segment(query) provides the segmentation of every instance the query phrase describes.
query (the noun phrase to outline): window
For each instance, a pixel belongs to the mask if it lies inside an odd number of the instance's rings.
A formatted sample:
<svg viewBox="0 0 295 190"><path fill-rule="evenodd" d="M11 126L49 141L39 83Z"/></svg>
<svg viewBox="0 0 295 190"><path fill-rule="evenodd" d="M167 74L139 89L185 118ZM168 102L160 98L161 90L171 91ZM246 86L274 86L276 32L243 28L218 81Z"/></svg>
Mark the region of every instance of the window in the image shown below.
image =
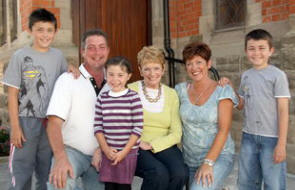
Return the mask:
<svg viewBox="0 0 295 190"><path fill-rule="evenodd" d="M8 42L6 41L9 40L10 40L10 42L15 39L16 39L17 35L17 0L0 0L0 46Z"/></svg>
<svg viewBox="0 0 295 190"><path fill-rule="evenodd" d="M225 29L229 28L242 26L245 24L246 6L246 0L216 0L216 29Z"/></svg>

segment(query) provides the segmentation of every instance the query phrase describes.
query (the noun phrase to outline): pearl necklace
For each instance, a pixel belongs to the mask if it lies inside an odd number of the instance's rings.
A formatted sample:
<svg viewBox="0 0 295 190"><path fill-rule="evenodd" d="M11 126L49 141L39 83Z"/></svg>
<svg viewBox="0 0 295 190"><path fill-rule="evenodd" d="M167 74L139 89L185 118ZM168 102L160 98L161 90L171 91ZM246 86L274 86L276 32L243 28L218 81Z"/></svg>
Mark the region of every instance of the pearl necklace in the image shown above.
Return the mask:
<svg viewBox="0 0 295 190"><path fill-rule="evenodd" d="M153 103L158 102L161 97L162 92L161 83L159 85L158 95L154 98L151 98L148 94L146 88L146 87L143 81L141 81L142 85L143 93L146 99L151 103Z"/></svg>

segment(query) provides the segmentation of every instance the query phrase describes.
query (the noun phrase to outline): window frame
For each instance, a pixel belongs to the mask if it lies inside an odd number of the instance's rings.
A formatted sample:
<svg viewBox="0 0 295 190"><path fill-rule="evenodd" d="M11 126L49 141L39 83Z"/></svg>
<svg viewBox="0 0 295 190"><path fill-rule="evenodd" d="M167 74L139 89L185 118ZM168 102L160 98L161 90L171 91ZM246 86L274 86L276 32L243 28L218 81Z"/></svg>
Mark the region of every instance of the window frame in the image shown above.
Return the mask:
<svg viewBox="0 0 295 190"><path fill-rule="evenodd" d="M232 0L216 0L214 1L215 5L215 11L214 9L215 15L215 31L224 31L233 30L237 29L244 28L246 24L247 4L247 0L243 0L244 5L242 8L243 12L241 16L243 18L239 19L243 21L229 24L224 24L222 20L222 17L224 20L224 17L219 16L221 15L220 11L221 13L221 3L224 3L224 1L234 1ZM237 0L239 1L241 0ZM227 12L226 10L225 12Z"/></svg>
<svg viewBox="0 0 295 190"><path fill-rule="evenodd" d="M0 23L3 31L0 31L0 46L2 46L6 44L10 44L13 40L17 39L18 27L18 0L0 0L1 9L2 9L1 19L2 19Z"/></svg>

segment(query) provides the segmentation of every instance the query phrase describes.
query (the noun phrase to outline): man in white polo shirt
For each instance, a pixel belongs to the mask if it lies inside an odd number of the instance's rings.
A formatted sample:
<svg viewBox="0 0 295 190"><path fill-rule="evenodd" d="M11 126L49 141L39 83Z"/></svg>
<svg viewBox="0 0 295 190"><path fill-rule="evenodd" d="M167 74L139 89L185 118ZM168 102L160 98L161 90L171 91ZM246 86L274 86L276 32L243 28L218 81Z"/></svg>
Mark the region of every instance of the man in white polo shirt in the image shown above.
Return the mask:
<svg viewBox="0 0 295 190"><path fill-rule="evenodd" d="M100 30L90 30L83 34L81 46L81 53L84 59L84 63L79 68L81 74L78 79L74 79L72 74L66 73L60 76L56 82L47 112L48 122L47 132L50 144L54 153L48 185L48 189L59 189L63 188L67 190L77 189L77 178L81 177L84 189L89 190L97 190L104 189L104 185L98 181L98 173L97 171L100 160L100 150L94 135L93 128L95 105L96 99L98 94L109 89L104 79L104 65L108 59L109 51L106 34Z"/></svg>

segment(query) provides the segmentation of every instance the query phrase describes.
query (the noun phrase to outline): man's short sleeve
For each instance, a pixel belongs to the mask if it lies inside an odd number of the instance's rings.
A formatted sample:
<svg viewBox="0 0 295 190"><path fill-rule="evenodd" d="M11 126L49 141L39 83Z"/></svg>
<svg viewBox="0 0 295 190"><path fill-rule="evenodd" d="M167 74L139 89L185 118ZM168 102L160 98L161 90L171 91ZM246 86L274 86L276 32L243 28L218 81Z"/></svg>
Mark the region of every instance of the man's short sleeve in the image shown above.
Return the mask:
<svg viewBox="0 0 295 190"><path fill-rule="evenodd" d="M288 80L286 75L282 70L281 73L280 71L276 77L274 85L274 96L277 98L290 97L290 94Z"/></svg>
<svg viewBox="0 0 295 190"><path fill-rule="evenodd" d="M72 98L71 97L71 88L72 84L70 84L73 79L72 75L68 73L63 73L57 80L55 84L54 88L49 104L47 111L47 116L54 115L59 117L64 120L65 120L67 119L70 112Z"/></svg>
<svg viewBox="0 0 295 190"><path fill-rule="evenodd" d="M14 87L18 89L20 88L21 82L22 71L21 68L21 62L16 53L11 57L11 58L7 68L4 75L3 82L2 80L3 84L4 84L8 86Z"/></svg>

